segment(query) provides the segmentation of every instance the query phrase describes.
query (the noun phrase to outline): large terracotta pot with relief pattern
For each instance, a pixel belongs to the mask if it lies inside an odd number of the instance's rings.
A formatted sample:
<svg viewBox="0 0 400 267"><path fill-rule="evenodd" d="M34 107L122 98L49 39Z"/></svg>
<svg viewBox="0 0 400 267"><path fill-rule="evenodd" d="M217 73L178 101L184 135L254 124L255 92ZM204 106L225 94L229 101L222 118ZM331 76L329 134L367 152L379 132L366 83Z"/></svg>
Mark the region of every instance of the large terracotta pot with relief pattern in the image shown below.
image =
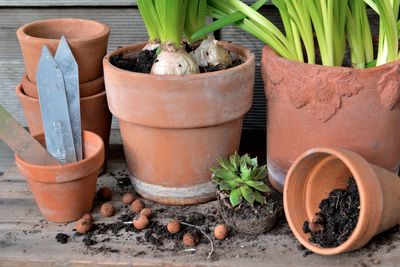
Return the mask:
<svg viewBox="0 0 400 267"><path fill-rule="evenodd" d="M285 178L289 168L296 158L308 150L315 147L327 147L344 148L354 151L372 163L394 172L398 172L400 160L400 110L399 106L400 90L400 61L376 67L365 69L356 69L344 67L330 67L301 63L288 60L279 56L266 46L263 51L262 62L262 73L267 101L267 161L270 181L276 189L282 191Z"/></svg>

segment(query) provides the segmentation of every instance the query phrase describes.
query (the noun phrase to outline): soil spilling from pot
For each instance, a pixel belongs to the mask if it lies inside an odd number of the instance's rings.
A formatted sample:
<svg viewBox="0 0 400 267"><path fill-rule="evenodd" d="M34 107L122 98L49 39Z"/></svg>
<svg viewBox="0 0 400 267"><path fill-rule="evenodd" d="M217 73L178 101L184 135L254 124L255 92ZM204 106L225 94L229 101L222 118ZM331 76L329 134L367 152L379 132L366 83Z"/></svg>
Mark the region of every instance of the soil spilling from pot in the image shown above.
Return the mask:
<svg viewBox="0 0 400 267"><path fill-rule="evenodd" d="M319 206L320 210L311 222L307 221L304 222L303 229L304 233L310 233L309 241L319 245L324 248L331 248L336 247L344 243L352 233L356 226L358 221L360 209L360 200L357 186L354 178L350 178L347 184L347 189L336 189L330 192L329 197L321 201Z"/></svg>
<svg viewBox="0 0 400 267"><path fill-rule="evenodd" d="M157 49L152 50L142 50L136 55L125 55L122 53L110 58L110 63L118 68L134 72L145 73L150 73L153 64L157 57L156 53ZM215 66L199 67L200 73L212 72L231 68L239 65L243 63L241 59L233 57L232 65L228 66L220 64ZM189 53L195 49L192 46L186 45L185 48L187 51Z"/></svg>

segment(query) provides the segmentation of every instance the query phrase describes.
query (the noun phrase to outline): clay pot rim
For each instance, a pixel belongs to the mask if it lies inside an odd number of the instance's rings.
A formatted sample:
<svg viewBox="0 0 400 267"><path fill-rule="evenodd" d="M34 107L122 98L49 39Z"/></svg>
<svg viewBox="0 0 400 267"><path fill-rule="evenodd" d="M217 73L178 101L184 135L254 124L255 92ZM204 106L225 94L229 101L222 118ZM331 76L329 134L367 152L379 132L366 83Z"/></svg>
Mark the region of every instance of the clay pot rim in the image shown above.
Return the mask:
<svg viewBox="0 0 400 267"><path fill-rule="evenodd" d="M223 41L217 42L229 50L236 53L241 49L243 49L244 53L237 53L244 62L238 66L232 67L228 69L210 72L206 73L202 73L183 75L159 75L155 74L134 72L118 68L112 64L111 65L110 59L115 56L119 54L124 52L137 51L143 48L148 42L143 42L130 45L119 48L109 53L104 57L103 62L103 68L107 68L114 72L118 72L128 77L137 76L145 76L152 79L165 80L191 80L209 78L222 75L229 74L241 71L241 69L250 65L255 61L255 57L253 52L249 49L239 45Z"/></svg>
<svg viewBox="0 0 400 267"><path fill-rule="evenodd" d="M104 76L102 76L94 80L88 82L82 83L79 84L79 89L80 91L84 91L88 88L94 87L98 87L102 86L103 83L104 85ZM22 76L21 83L24 84L29 84L30 87L36 86L36 84L29 79L26 72L24 72L24 74ZM37 99L38 97L33 96L26 94L26 92L24 90L24 95ZM84 97L80 97L80 99L86 98L92 96L86 96ZM105 91L104 89L102 92ZM100 94L101 92L97 93Z"/></svg>
<svg viewBox="0 0 400 267"><path fill-rule="evenodd" d="M271 56L275 57L278 60L282 62L293 64L304 65L301 67L306 68L316 68L316 67L329 71L338 70L343 71L347 70L351 70L355 72L365 73L369 73L369 72L373 73L386 70L388 68L389 68L394 65L400 65L400 60L398 60L378 66L368 68L360 69L351 67L335 66L326 66L318 64L309 64L304 62L300 62L288 59L285 58L279 55L272 49L268 46L266 44L263 48L262 52L263 56L261 60L262 61L266 61L266 64L268 64L268 57Z"/></svg>
<svg viewBox="0 0 400 267"><path fill-rule="evenodd" d="M49 19L37 20L22 26L17 30L17 35L19 39L28 39L33 42L42 43L44 39L49 44L58 44L60 39L47 38L37 37L30 35L25 32L31 28L31 27L49 24L53 24L57 22L72 23L78 22L82 22L86 24L95 25L99 27L100 31L92 35L73 38L68 38L68 42L70 43L90 42L94 41L95 42L99 39L103 38L105 36L109 35L110 31L109 27L105 24L95 20L76 18L55 18Z"/></svg>
<svg viewBox="0 0 400 267"><path fill-rule="evenodd" d="M104 154L104 144L102 138L96 134L87 130L83 130L82 134L83 138L90 139L92 144L100 144L96 146L92 155L79 161L62 165L39 165L35 164L25 161L15 154L15 160L17 165L21 165L26 169L30 169L48 173L60 173L61 171L65 171L72 170L68 173L74 172L74 170L84 170L81 175L73 176L68 175L67 174L68 178L63 177L59 180L47 180L41 177L36 177L33 175L29 176L28 178L36 182L45 183L65 183L74 181L82 179L86 176L93 172L93 167L90 166L99 160ZM35 139L44 136L44 133L33 136ZM99 165L94 168L100 169L101 165L100 163Z"/></svg>
<svg viewBox="0 0 400 267"><path fill-rule="evenodd" d="M21 81L16 87L16 92L17 96L28 101L37 102L39 102L39 98L37 98L27 95L23 90L23 86ZM106 94L106 92L105 90L97 94L90 96L80 98L80 101L83 102L91 100L95 98L100 97Z"/></svg>
<svg viewBox="0 0 400 267"><path fill-rule="evenodd" d="M372 181L375 185L373 189L376 190L374 196L374 201L378 204L379 208L377 213L371 214L371 210L365 204L369 202L367 194L371 193L366 190L366 182L350 164L351 160L342 152L348 151L344 149L326 148L317 147L307 151L295 160L288 172L285 182L283 194L283 200L285 213L289 226L299 242L313 252L323 255L335 255L352 250L351 247L357 246L356 242L359 237L365 235L367 231L375 233L378 229L382 217L383 209L383 195L381 186L378 178L369 163L365 159L360 156L365 162L369 173L376 177ZM294 184L292 173L301 162L310 156L317 154L325 154L328 156L333 156L343 162L352 174L356 182L358 188L360 199L360 210L359 219L355 228L347 240L338 247L330 248L323 248L315 244L308 241L308 235L306 239L298 232L302 231L302 225L294 225L291 217L292 213L289 212L288 194L293 194L294 188L289 188L290 184ZM368 224L368 220L360 220L360 218L373 217L372 223Z"/></svg>

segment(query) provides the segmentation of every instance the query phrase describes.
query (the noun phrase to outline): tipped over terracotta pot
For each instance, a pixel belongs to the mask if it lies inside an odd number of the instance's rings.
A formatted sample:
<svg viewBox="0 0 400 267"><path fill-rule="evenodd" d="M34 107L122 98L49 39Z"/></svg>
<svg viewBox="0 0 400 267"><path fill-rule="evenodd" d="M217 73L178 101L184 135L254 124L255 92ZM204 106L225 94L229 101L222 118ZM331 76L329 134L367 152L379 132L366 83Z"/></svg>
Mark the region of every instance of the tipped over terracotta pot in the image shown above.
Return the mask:
<svg viewBox="0 0 400 267"><path fill-rule="evenodd" d="M118 68L109 62L112 57L120 54L127 55L135 55L143 48L144 43L118 49L105 57L103 63L107 97L110 110L119 121L125 154L132 181L136 191L144 197L154 201L169 204L194 204L208 201L216 197L215 188L211 181L211 167L215 165L219 157L227 157L239 149L240 139L244 114L250 109L252 102L255 65L254 55L247 49L233 44L223 43L223 46L240 57L244 61L240 65L224 70L199 74L185 75L156 75L132 72Z"/></svg>
<svg viewBox="0 0 400 267"><path fill-rule="evenodd" d="M104 145L102 139L97 135L88 131L84 131L82 136L83 138L83 151L84 159L80 161L64 165L50 166L44 166L32 164L23 160L16 155L15 157L16 163L23 176L25 176L39 208L44 217L48 220L56 222L70 222L79 219L83 214L88 213L91 209L95 195L97 178L104 159ZM44 144L44 134L34 136L40 143Z"/></svg>
<svg viewBox="0 0 400 267"><path fill-rule="evenodd" d="M79 79L80 83L84 83L97 79L103 75L102 60L107 51L107 47L109 34L109 27L102 23L92 20L73 18L59 18L55 19L50 19L35 21L31 23L24 25L17 30L17 35L21 48L27 75L30 81L36 83L36 70L43 45L46 45L54 55L59 43L60 38L64 35L67 40L78 65L79 71Z"/></svg>
<svg viewBox="0 0 400 267"><path fill-rule="evenodd" d="M284 185L284 207L287 220L292 231L298 240L307 248L316 253L324 255L333 255L359 249L369 242L372 237L400 223L400 179L396 174L368 162L358 154L344 149L316 148L310 150L299 157L290 168ZM360 201L360 211L358 221L354 230L347 240L339 246L332 248L323 248L309 241L309 234L303 233L303 225L305 221L311 221L319 209L320 202L327 197L333 189L345 189L349 177L354 177L358 189Z"/></svg>
<svg viewBox="0 0 400 267"><path fill-rule="evenodd" d="M261 63L267 103L267 162L270 181L276 189L282 191L287 171L296 158L309 149L316 147L338 147L345 148L358 153L368 161L391 171L398 172L400 163L400 61L365 69L357 69L345 67L333 67L302 63L289 60L279 56L271 49L265 46Z"/></svg>

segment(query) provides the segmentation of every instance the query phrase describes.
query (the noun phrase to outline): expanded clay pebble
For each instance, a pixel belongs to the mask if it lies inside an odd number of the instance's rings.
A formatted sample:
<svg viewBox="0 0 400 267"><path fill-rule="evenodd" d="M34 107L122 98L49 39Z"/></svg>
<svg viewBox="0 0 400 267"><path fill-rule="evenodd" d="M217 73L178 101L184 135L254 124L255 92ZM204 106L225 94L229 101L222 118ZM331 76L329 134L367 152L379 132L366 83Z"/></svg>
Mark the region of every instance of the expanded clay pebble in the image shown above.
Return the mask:
<svg viewBox="0 0 400 267"><path fill-rule="evenodd" d="M83 215L82 218L83 219L90 221L92 224L94 220L92 215L89 213L87 213Z"/></svg>
<svg viewBox="0 0 400 267"><path fill-rule="evenodd" d="M152 217L153 213L152 209L150 208L143 208L140 212L140 214L145 216L150 219Z"/></svg>
<svg viewBox="0 0 400 267"><path fill-rule="evenodd" d="M189 247L193 247L197 245L199 241L198 237L189 232L187 233L185 233L183 237L183 242L184 246Z"/></svg>
<svg viewBox="0 0 400 267"><path fill-rule="evenodd" d="M142 199L137 199L133 201L131 205L131 209L133 212L138 213L144 208L145 208L145 204Z"/></svg>
<svg viewBox="0 0 400 267"><path fill-rule="evenodd" d="M179 232L181 228L181 225L179 221L174 219L172 220L167 224L167 228L168 232L173 233L171 234L175 234Z"/></svg>
<svg viewBox="0 0 400 267"><path fill-rule="evenodd" d="M91 230L92 225L92 221L89 219L85 218L81 218L76 222L76 226L75 227L77 231L77 232L82 233L86 233Z"/></svg>
<svg viewBox="0 0 400 267"><path fill-rule="evenodd" d="M214 230L214 235L217 239L222 240L226 238L228 234L228 231L225 225L221 224L220 224L216 226Z"/></svg>
<svg viewBox="0 0 400 267"><path fill-rule="evenodd" d="M106 203L105 203L101 206L101 210L100 211L101 215L105 217L109 217L113 216L115 212L115 208L112 203L108 202Z"/></svg>
<svg viewBox="0 0 400 267"><path fill-rule="evenodd" d="M140 214L136 216L135 217L133 220L133 224L136 229L141 230L147 228L149 224L149 220L148 217L142 214Z"/></svg>
<svg viewBox="0 0 400 267"><path fill-rule="evenodd" d="M130 192L126 192L128 193L124 193L122 197L122 201L126 204L131 204L136 198L134 194Z"/></svg>
<svg viewBox="0 0 400 267"><path fill-rule="evenodd" d="M97 193L97 198L102 201L108 201L112 199L112 194L113 194L111 190L107 187L103 187L99 189Z"/></svg>

